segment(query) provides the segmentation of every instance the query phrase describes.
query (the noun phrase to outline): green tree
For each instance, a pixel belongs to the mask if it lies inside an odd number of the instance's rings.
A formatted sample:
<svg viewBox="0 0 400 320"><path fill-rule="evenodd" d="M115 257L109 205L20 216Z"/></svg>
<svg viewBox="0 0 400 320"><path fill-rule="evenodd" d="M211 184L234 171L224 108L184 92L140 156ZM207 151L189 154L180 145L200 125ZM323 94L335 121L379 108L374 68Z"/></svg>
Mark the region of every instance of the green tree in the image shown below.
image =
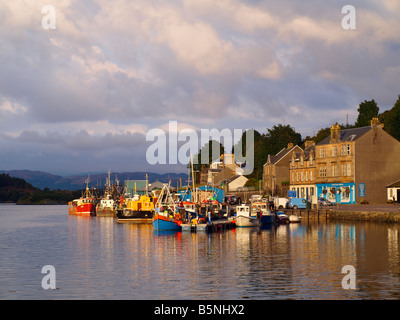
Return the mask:
<svg viewBox="0 0 400 320"><path fill-rule="evenodd" d="M400 140L400 95L399 95L397 100L394 105L392 109L385 113L384 118L384 127L387 132L391 135L398 140Z"/></svg>
<svg viewBox="0 0 400 320"><path fill-rule="evenodd" d="M268 131L265 137L267 141L268 148L269 154L275 154L281 150L287 147L288 143L293 143L293 145L300 145L302 140L301 134L296 132L290 125L284 125L280 124L277 126L274 125L272 129L268 129Z"/></svg>
<svg viewBox="0 0 400 320"><path fill-rule="evenodd" d="M379 113L379 108L377 104L374 100L370 100L370 101L365 100L364 102L360 103L359 107L357 110L359 114L356 123L356 127L361 127L368 126L370 125L370 121L373 117L377 117Z"/></svg>

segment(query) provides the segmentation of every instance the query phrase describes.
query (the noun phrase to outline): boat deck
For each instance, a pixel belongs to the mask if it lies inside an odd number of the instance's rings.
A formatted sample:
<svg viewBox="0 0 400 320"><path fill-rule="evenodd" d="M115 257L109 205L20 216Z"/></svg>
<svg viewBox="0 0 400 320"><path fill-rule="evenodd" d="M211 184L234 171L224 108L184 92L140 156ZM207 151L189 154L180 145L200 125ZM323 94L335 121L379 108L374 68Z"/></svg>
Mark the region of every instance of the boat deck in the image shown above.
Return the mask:
<svg viewBox="0 0 400 320"><path fill-rule="evenodd" d="M197 231L214 232L225 230L229 230L234 228L237 226L236 225L233 219L223 219L219 220L215 220L207 223L199 224L183 224L181 225L182 229L182 231L190 231L195 232Z"/></svg>
<svg viewBox="0 0 400 320"><path fill-rule="evenodd" d="M143 224L152 224L152 218L131 218L133 219L125 218L127 219L121 218L123 219L118 219L118 223L126 223Z"/></svg>

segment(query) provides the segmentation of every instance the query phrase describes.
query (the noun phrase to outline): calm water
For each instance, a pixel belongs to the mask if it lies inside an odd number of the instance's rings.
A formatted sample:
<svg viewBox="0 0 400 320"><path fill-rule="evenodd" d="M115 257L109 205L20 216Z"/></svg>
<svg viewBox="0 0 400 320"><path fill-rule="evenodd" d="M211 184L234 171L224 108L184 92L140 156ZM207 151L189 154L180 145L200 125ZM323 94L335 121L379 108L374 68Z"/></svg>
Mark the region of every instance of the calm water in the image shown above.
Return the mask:
<svg viewBox="0 0 400 320"><path fill-rule="evenodd" d="M118 224L113 218L88 218L68 216L68 206L30 206L0 205L0 299L213 299L400 299L400 267L399 226L369 223L306 222L262 230L245 228L210 234L181 232L173 233L155 233L151 225ZM356 290L343 290L341 283L344 276L341 272L344 265L353 265L356 269ZM44 265L54 265L56 272L56 290L44 290L41 285L44 275L41 271Z"/></svg>

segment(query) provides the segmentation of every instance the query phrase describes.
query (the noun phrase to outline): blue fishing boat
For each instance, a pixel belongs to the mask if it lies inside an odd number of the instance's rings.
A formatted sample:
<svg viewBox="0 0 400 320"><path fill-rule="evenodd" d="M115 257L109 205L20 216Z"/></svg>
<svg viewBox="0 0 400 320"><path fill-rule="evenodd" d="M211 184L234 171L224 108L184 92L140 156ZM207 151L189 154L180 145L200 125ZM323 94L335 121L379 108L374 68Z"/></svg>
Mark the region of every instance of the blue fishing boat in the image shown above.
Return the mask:
<svg viewBox="0 0 400 320"><path fill-rule="evenodd" d="M177 210L177 206L169 191L169 185L165 184L162 189L157 201L155 208L155 212L152 223L155 230L160 231L179 231L183 228L181 226L183 222L179 213Z"/></svg>
<svg viewBox="0 0 400 320"><path fill-rule="evenodd" d="M160 215L156 214L153 220L153 226L155 230L160 231L179 231L183 228L181 226L182 222L183 221L177 220L174 219L176 218L170 218Z"/></svg>

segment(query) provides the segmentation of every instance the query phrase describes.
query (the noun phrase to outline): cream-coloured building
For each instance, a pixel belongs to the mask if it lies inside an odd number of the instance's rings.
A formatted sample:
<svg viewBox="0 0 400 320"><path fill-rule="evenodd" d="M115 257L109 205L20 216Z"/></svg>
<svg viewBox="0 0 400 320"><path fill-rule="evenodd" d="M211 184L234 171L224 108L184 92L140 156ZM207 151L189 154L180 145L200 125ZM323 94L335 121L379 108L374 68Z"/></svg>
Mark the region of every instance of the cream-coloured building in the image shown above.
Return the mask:
<svg viewBox="0 0 400 320"><path fill-rule="evenodd" d="M299 151L297 150L292 152L290 160L289 170L290 182L290 190L296 191L296 197L301 198L305 198L311 202L316 194L315 171L316 173L315 147L315 143L312 141L305 141L305 149Z"/></svg>

